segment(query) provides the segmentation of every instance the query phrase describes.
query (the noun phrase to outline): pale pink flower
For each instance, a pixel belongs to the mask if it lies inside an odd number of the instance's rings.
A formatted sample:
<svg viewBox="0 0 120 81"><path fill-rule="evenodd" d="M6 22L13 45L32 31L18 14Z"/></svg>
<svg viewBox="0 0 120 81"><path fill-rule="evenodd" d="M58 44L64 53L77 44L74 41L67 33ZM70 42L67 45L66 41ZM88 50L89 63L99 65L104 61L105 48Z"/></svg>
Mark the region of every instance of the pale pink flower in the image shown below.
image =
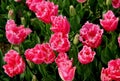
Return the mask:
<svg viewBox="0 0 120 81"><path fill-rule="evenodd" d="M37 17L38 18L42 21L46 23L50 23L51 21L51 16L55 16L58 15L58 5L56 5L52 2L48 1L44 1L40 2L40 3L36 5L36 12L35 13Z"/></svg>
<svg viewBox="0 0 120 81"><path fill-rule="evenodd" d="M53 51L48 43L44 43L42 44L37 44L34 48L28 49L25 51L26 60L27 59L35 63L36 64L46 63L47 64L54 62L55 58L55 55Z"/></svg>
<svg viewBox="0 0 120 81"><path fill-rule="evenodd" d="M59 63L62 62L67 61L65 60L69 60L68 55L67 57L67 53L63 53L63 51L61 54L60 52L55 60L56 63L59 68Z"/></svg>
<svg viewBox="0 0 120 81"><path fill-rule="evenodd" d="M83 44L93 48L97 48L101 43L103 31L103 29L100 29L99 25L98 25L91 23L90 23L87 21L82 27L80 30L80 38L79 39Z"/></svg>
<svg viewBox="0 0 120 81"><path fill-rule="evenodd" d="M100 23L105 30L109 32L112 31L116 30L118 25L118 22L119 18L115 17L114 13L110 10L109 10L104 14L103 15L103 19L100 19Z"/></svg>
<svg viewBox="0 0 120 81"><path fill-rule="evenodd" d="M112 0L112 6L115 8L120 8L120 0Z"/></svg>
<svg viewBox="0 0 120 81"><path fill-rule="evenodd" d="M76 0L80 3L83 3L87 1L85 0Z"/></svg>
<svg viewBox="0 0 120 81"><path fill-rule="evenodd" d="M17 27L17 26L14 21L15 20L8 20L6 24L6 28L5 26L6 32L6 36L8 40L11 44L21 44L32 31L30 30L32 29L26 28L25 29L23 25L21 25Z"/></svg>
<svg viewBox="0 0 120 81"><path fill-rule="evenodd" d="M120 35L118 38L118 43L120 48Z"/></svg>
<svg viewBox="0 0 120 81"><path fill-rule="evenodd" d="M78 54L78 58L79 62L83 64L87 64L93 61L94 59L95 54L96 55L95 51L91 51L93 50L89 47L85 45L85 47L84 45L82 49Z"/></svg>
<svg viewBox="0 0 120 81"><path fill-rule="evenodd" d="M5 71L6 74L10 77L12 77L19 74L23 73L25 70L25 63L22 58L16 51L12 50L8 51L5 55L4 60L7 64L3 65L3 67Z"/></svg>
<svg viewBox="0 0 120 81"><path fill-rule="evenodd" d="M35 12L36 10L36 5L39 4L41 4L39 3L46 0L26 0L26 3L31 11Z"/></svg>
<svg viewBox="0 0 120 81"><path fill-rule="evenodd" d="M70 43L68 39L68 34L66 34L64 35L63 33L59 32L57 33L55 33L51 35L50 41L49 41L52 49L58 52L64 52L68 51L70 47Z"/></svg>
<svg viewBox="0 0 120 81"><path fill-rule="evenodd" d="M75 73L76 67L72 67L72 60L67 60L63 62L61 62L59 63L58 72L60 76L63 81L72 81L74 77Z"/></svg>
<svg viewBox="0 0 120 81"><path fill-rule="evenodd" d="M110 60L108 63L108 68L104 69L104 67L101 72L101 80L104 81L120 81L120 59L119 58L115 60Z"/></svg>
<svg viewBox="0 0 120 81"><path fill-rule="evenodd" d="M65 34L69 33L70 29L70 25L66 17L61 15L57 16L53 16L51 17L52 27L50 28L54 33L61 32Z"/></svg>

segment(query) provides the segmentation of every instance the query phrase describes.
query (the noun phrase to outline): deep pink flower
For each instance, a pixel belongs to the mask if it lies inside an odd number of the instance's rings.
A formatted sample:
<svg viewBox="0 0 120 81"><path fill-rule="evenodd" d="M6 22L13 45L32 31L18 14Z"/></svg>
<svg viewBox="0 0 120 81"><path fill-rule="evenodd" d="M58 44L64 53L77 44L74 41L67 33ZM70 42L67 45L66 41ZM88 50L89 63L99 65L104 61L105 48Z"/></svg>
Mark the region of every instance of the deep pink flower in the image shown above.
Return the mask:
<svg viewBox="0 0 120 81"><path fill-rule="evenodd" d="M35 13L38 18L42 21L46 23L50 23L51 21L51 16L55 16L58 15L58 5L56 5L52 2L48 1L44 1L40 2L40 3L36 5L36 12Z"/></svg>
<svg viewBox="0 0 120 81"><path fill-rule="evenodd" d="M102 68L101 73L101 77L100 75L101 81L112 81L112 79L108 76L109 74L107 67L106 69Z"/></svg>
<svg viewBox="0 0 120 81"><path fill-rule="evenodd" d="M87 64L93 61L94 59L95 54L96 54L94 50L93 52L91 48L87 46L83 46L82 50L78 53L78 58L79 62L83 64Z"/></svg>
<svg viewBox="0 0 120 81"><path fill-rule="evenodd" d="M17 26L14 21L15 20L8 20L6 24L6 29L5 27L6 31L6 36L8 40L11 44L19 44L23 42L27 36L28 35L32 32L31 29L27 28L24 28L23 24L22 26L21 24L18 28Z"/></svg>
<svg viewBox="0 0 120 81"><path fill-rule="evenodd" d="M115 8L120 8L120 0L112 0L112 6Z"/></svg>
<svg viewBox="0 0 120 81"><path fill-rule="evenodd" d="M22 58L16 51L12 50L8 51L5 55L4 60L7 64L3 65L3 67L5 71L6 74L10 77L12 77L19 74L23 73L25 70L25 63Z"/></svg>
<svg viewBox="0 0 120 81"><path fill-rule="evenodd" d="M26 60L27 59L35 63L36 64L40 64L44 62L44 63L48 64L54 62L55 58L55 55L53 51L48 43L44 43L42 44L37 44L34 48L28 49L25 51Z"/></svg>
<svg viewBox="0 0 120 81"><path fill-rule="evenodd" d="M70 47L70 43L68 39L68 34L64 35L63 33L59 32L57 33L53 33L55 34L51 35L50 41L49 41L52 49L58 52L64 52L68 51Z"/></svg>
<svg viewBox="0 0 120 81"><path fill-rule="evenodd" d="M80 30L80 38L79 39L83 44L93 48L97 48L101 43L103 31L103 29L99 29L101 28L97 25L92 23L86 22L82 27Z"/></svg>
<svg viewBox="0 0 120 81"><path fill-rule="evenodd" d="M119 80L120 81L120 59L115 59L117 60L110 60L108 63L109 76L113 79L111 80L116 80L114 81Z"/></svg>
<svg viewBox="0 0 120 81"><path fill-rule="evenodd" d="M61 15L59 16L53 16L51 17L52 27L50 28L54 33L61 32L65 34L69 33L70 29L70 25L66 17Z"/></svg>
<svg viewBox="0 0 120 81"><path fill-rule="evenodd" d="M36 10L36 5L39 4L41 4L39 3L46 0L26 0L26 3L31 11L35 12Z"/></svg>
<svg viewBox="0 0 120 81"><path fill-rule="evenodd" d="M111 10L108 10L104 15L103 13L103 18L105 19L100 19L100 23L106 31L111 32L109 31L113 31L117 29L118 23L119 18L116 18L114 14Z"/></svg>
<svg viewBox="0 0 120 81"><path fill-rule="evenodd" d="M63 62L61 62L59 63L58 72L60 76L63 81L72 81L74 77L75 73L76 67L72 67L72 60L67 60Z"/></svg>
<svg viewBox="0 0 120 81"><path fill-rule="evenodd" d="M113 81L111 80L116 81L120 81L120 59L119 58L115 60L110 60L108 63L108 68L104 69L104 67L101 72L101 80L103 81ZM106 79L107 80L105 80L105 79Z"/></svg>
<svg viewBox="0 0 120 81"><path fill-rule="evenodd" d="M118 38L118 43L120 48L120 35Z"/></svg>
<svg viewBox="0 0 120 81"><path fill-rule="evenodd" d="M76 68L75 66L73 67L72 68L72 63L73 59L69 60L68 55L67 57L67 53L61 52L60 52L55 60L56 63L58 67L58 72L60 76L63 81L72 81L74 77Z"/></svg>
<svg viewBox="0 0 120 81"><path fill-rule="evenodd" d="M50 43L45 43L41 44L41 49L40 47L41 53L45 53L45 57L44 62L47 64L54 62L55 58L55 54L49 44Z"/></svg>
<svg viewBox="0 0 120 81"><path fill-rule="evenodd" d="M76 0L80 3L83 3L87 0Z"/></svg>
<svg viewBox="0 0 120 81"><path fill-rule="evenodd" d="M56 59L55 60L56 63L59 68L59 63L62 62L67 61L65 60L69 60L68 55L67 57L67 53L59 53Z"/></svg>
<svg viewBox="0 0 120 81"><path fill-rule="evenodd" d="M44 62L45 56L45 54L43 53L41 53L40 48L40 44L37 44L34 48L28 49L25 51L25 55L26 59L30 60L31 61L36 64L40 64Z"/></svg>

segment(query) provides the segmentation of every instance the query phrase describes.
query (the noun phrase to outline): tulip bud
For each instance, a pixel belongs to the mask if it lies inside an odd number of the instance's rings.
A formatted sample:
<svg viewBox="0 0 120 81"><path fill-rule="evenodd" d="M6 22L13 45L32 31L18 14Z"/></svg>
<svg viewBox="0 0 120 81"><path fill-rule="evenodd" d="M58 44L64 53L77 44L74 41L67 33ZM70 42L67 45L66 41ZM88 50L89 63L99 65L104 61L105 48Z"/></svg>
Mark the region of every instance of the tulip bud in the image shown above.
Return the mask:
<svg viewBox="0 0 120 81"><path fill-rule="evenodd" d="M33 81L37 81L37 79L35 75L33 75L32 80Z"/></svg>
<svg viewBox="0 0 120 81"><path fill-rule="evenodd" d="M79 42L79 34L76 34L73 41L73 44L77 45Z"/></svg>
<svg viewBox="0 0 120 81"><path fill-rule="evenodd" d="M25 26L26 24L25 18L23 17L21 17L21 24Z"/></svg>
<svg viewBox="0 0 120 81"><path fill-rule="evenodd" d="M21 2L21 0L13 0L16 2Z"/></svg>
<svg viewBox="0 0 120 81"><path fill-rule="evenodd" d="M117 39L118 39L119 48L120 46L120 33Z"/></svg>
<svg viewBox="0 0 120 81"><path fill-rule="evenodd" d="M6 9L9 10L10 10L10 6L7 6Z"/></svg>
<svg viewBox="0 0 120 81"><path fill-rule="evenodd" d="M111 5L111 0L106 0L106 4L107 6Z"/></svg>
<svg viewBox="0 0 120 81"><path fill-rule="evenodd" d="M13 49L19 52L20 50L19 51L19 46L18 45L14 45Z"/></svg>
<svg viewBox="0 0 120 81"><path fill-rule="evenodd" d="M76 11L73 5L72 4L69 8L70 16L72 16L76 15Z"/></svg>
<svg viewBox="0 0 120 81"><path fill-rule="evenodd" d="M14 19L15 17L14 10L12 8L10 11L9 9L8 16L9 19Z"/></svg>
<svg viewBox="0 0 120 81"><path fill-rule="evenodd" d="M34 68L34 67L33 63L28 60L26 60L30 68Z"/></svg>
<svg viewBox="0 0 120 81"><path fill-rule="evenodd" d="M30 20L31 22L35 22L36 20L36 18L31 18Z"/></svg>
<svg viewBox="0 0 120 81"><path fill-rule="evenodd" d="M27 16L30 17L32 14L29 12L27 12Z"/></svg>

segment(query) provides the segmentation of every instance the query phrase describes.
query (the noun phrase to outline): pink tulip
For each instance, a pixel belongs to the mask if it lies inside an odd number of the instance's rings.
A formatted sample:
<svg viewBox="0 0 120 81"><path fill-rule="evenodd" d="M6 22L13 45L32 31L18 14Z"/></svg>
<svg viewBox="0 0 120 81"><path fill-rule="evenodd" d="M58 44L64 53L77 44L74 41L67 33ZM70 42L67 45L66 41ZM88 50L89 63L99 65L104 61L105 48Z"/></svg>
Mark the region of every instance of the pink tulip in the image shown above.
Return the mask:
<svg viewBox="0 0 120 81"><path fill-rule="evenodd" d="M61 68L58 68L58 72L60 76L63 81L72 81L74 78L76 67L72 67L66 70L62 70Z"/></svg>
<svg viewBox="0 0 120 81"><path fill-rule="evenodd" d="M70 29L70 25L66 17L61 15L59 16L53 16L51 17L52 27L50 28L54 33L61 32L65 34L69 33Z"/></svg>
<svg viewBox="0 0 120 81"><path fill-rule="evenodd" d="M112 6L115 8L120 8L120 0L112 0Z"/></svg>
<svg viewBox="0 0 120 81"><path fill-rule="evenodd" d="M25 51L26 60L27 59L31 61L36 64L46 63L47 64L54 62L55 58L55 55L53 51L48 43L45 43L41 44L37 44L34 48L28 49Z"/></svg>
<svg viewBox="0 0 120 81"><path fill-rule="evenodd" d="M41 53L45 53L45 57L44 62L47 64L53 63L55 59L55 54L51 47L50 47L49 43L45 43L41 44L41 49L40 47Z"/></svg>
<svg viewBox="0 0 120 81"><path fill-rule="evenodd" d="M80 3L83 3L87 0L76 0Z"/></svg>
<svg viewBox="0 0 120 81"><path fill-rule="evenodd" d="M5 27L6 31L6 36L8 40L11 44L20 44L26 39L27 35L28 35L32 32L31 29L27 28L26 27L25 29L23 25L21 25L17 27L17 26L14 21L15 20L8 20L6 24L6 29Z"/></svg>
<svg viewBox="0 0 120 81"><path fill-rule="evenodd" d="M36 64L40 64L44 62L45 56L45 54L40 52L40 44L37 44L34 48L28 49L25 51L25 55L26 59L31 61L32 62Z"/></svg>
<svg viewBox="0 0 120 81"><path fill-rule="evenodd" d="M119 73L120 69L120 59L119 58L115 60L110 60L108 63L109 75L112 79L113 80L119 80L120 81L120 71Z"/></svg>
<svg viewBox="0 0 120 81"><path fill-rule="evenodd" d="M37 4L35 8L36 8L36 12L35 13L37 17L38 18L42 21L46 23L50 23L51 21L51 16L55 16L58 15L58 5L56 5L52 2L48 1L44 1L40 2L39 4Z"/></svg>
<svg viewBox="0 0 120 81"><path fill-rule="evenodd" d="M75 73L76 67L72 67L72 60L66 60L59 62L58 66L59 64L58 68L58 72L60 76L63 81L72 81L74 77Z"/></svg>
<svg viewBox="0 0 120 81"><path fill-rule="evenodd" d="M120 35L118 38L118 43L120 48Z"/></svg>
<svg viewBox="0 0 120 81"><path fill-rule="evenodd" d="M68 39L68 35L66 34L65 36L63 33L59 32L57 33L55 33L51 35L50 41L49 41L52 49L58 52L64 52L68 51L70 47L70 43Z"/></svg>
<svg viewBox="0 0 120 81"><path fill-rule="evenodd" d="M109 74L109 72L107 68L106 69L102 68L101 74L100 79L101 77L101 81L112 81L112 79L108 76Z"/></svg>
<svg viewBox="0 0 120 81"><path fill-rule="evenodd" d="M87 46L83 46L82 50L78 53L78 58L79 62L83 64L87 64L93 61L94 59L95 54L96 54L94 50L93 52L91 48Z"/></svg>
<svg viewBox="0 0 120 81"><path fill-rule="evenodd" d="M101 28L97 25L92 23L90 23L87 21L82 27L80 30L80 38L79 39L83 44L93 48L97 48L101 43L103 31L103 29L99 29Z"/></svg>
<svg viewBox="0 0 120 81"><path fill-rule="evenodd" d="M118 23L119 18L116 18L114 14L110 9L107 13L103 14L103 18L105 19L100 19L100 23L106 31L110 32L111 31L115 31L117 29Z"/></svg>
<svg viewBox="0 0 120 81"><path fill-rule="evenodd" d="M7 64L3 65L3 67L5 71L6 74L10 77L12 77L19 74L23 73L25 70L25 63L22 58L16 51L12 50L8 51L5 55L4 60Z"/></svg>
<svg viewBox="0 0 120 81"><path fill-rule="evenodd" d="M120 81L120 58L119 58L115 60L110 60L108 63L108 68L104 69L104 67L101 72L101 80L103 81ZM106 79L107 80L105 80L105 79Z"/></svg>
<svg viewBox="0 0 120 81"><path fill-rule="evenodd" d="M61 52L60 52L55 60L56 63L58 67L58 72L60 76L63 81L72 81L74 77L76 68L75 66L73 67L72 68L72 63L73 59L69 60L68 55L67 57L67 53Z"/></svg>
<svg viewBox="0 0 120 81"><path fill-rule="evenodd" d="M67 61L65 60L69 60L67 54L68 53L59 53L56 59L55 60L56 63L59 68L59 63L62 62Z"/></svg>
<svg viewBox="0 0 120 81"><path fill-rule="evenodd" d="M39 3L46 0L26 0L26 3L30 10L34 12L36 12L36 5L39 4L41 4Z"/></svg>

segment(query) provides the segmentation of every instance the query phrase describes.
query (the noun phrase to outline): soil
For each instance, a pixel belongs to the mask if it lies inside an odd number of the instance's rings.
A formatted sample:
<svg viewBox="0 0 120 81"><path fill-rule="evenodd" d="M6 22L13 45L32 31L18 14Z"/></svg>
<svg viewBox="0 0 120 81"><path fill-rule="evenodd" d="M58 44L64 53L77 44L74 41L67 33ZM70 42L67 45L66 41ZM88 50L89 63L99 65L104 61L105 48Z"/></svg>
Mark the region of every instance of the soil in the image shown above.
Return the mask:
<svg viewBox="0 0 120 81"><path fill-rule="evenodd" d="M0 42L0 49L4 55L10 48L10 44L6 44L2 42Z"/></svg>

